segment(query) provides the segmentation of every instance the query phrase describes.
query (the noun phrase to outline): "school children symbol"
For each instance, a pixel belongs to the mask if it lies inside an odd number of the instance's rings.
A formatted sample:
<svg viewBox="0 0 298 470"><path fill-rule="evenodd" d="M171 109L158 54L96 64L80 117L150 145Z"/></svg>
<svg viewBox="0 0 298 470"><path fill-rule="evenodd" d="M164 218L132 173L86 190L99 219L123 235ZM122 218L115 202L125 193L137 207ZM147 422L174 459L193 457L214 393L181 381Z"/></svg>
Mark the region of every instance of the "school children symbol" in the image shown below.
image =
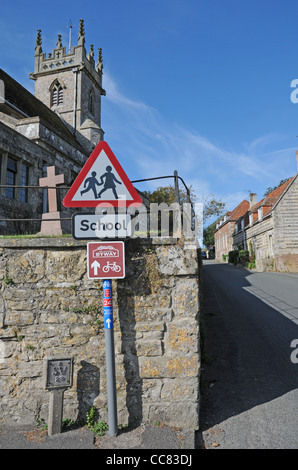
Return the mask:
<svg viewBox="0 0 298 470"><path fill-rule="evenodd" d="M108 145L105 141L101 141L92 153L81 171L66 195L63 201L64 207L96 207L99 203L103 204L106 203L115 207L119 207L138 206L142 204L141 198Z"/></svg>
<svg viewBox="0 0 298 470"><path fill-rule="evenodd" d="M85 179L84 184L85 189L81 192L81 197L85 193L91 190L93 191L95 199L101 198L102 193L109 189L111 189L114 195L115 199L118 199L118 195L116 189L115 183L122 185L122 181L118 181L114 174L112 172L112 168L109 164L106 168L106 172L100 178L100 184L96 177L97 175L95 171L91 172L91 177ZM104 188L97 195L96 186L100 186L104 184Z"/></svg>

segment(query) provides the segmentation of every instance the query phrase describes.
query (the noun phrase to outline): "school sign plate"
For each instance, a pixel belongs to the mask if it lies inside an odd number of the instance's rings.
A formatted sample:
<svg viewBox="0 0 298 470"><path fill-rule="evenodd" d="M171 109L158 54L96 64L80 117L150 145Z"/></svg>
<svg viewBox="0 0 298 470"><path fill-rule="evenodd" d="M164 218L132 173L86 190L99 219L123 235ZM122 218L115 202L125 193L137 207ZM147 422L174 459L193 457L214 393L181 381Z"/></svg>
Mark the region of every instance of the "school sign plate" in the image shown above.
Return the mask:
<svg viewBox="0 0 298 470"><path fill-rule="evenodd" d="M95 207L99 206L118 207L141 206L142 202L141 198L129 179L115 156L109 146L105 141L101 141L97 145L79 174L66 195L63 201L64 207Z"/></svg>
<svg viewBox="0 0 298 470"><path fill-rule="evenodd" d="M72 235L74 239L81 240L86 240L110 238L124 238L132 236L131 216L127 214L104 214L106 215L98 214L82 214L77 213L72 216Z"/></svg>

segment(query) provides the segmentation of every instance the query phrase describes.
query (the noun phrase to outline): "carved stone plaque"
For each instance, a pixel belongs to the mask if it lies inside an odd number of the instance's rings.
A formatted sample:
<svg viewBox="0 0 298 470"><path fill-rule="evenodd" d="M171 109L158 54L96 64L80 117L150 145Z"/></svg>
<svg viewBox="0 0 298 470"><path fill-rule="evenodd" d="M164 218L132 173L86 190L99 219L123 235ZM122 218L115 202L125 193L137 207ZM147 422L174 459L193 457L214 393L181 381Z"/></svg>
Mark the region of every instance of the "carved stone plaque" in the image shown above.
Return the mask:
<svg viewBox="0 0 298 470"><path fill-rule="evenodd" d="M45 388L50 390L58 388L67 388L72 386L73 372L73 358L51 358L46 360L46 371L45 375L46 377L46 381Z"/></svg>

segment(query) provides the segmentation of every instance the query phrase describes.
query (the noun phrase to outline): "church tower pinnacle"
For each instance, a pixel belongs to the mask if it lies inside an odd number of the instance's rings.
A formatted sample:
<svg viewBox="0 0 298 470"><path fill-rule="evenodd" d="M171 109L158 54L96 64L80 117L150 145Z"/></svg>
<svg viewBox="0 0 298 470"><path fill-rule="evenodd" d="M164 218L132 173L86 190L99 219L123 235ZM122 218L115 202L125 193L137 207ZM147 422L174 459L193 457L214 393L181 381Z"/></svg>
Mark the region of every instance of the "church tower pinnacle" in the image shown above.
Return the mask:
<svg viewBox="0 0 298 470"><path fill-rule="evenodd" d="M41 31L39 28L37 31L36 45L35 48L35 52L36 56L38 53L38 55L42 53L42 49L41 46L42 42L41 35Z"/></svg>
<svg viewBox="0 0 298 470"><path fill-rule="evenodd" d="M101 128L101 96L105 95L105 91L102 87L102 50L98 49L98 56L96 65L94 58L94 44L90 45L88 56L85 47L85 33L84 20L80 19L77 45L66 52L66 48L62 43L62 35L58 35L56 47L48 56L42 51L42 42L41 29L37 30L35 49L35 55L34 72L29 75L35 82L35 96L42 101L66 122L82 143L87 140L91 141L94 147L103 137L103 132Z"/></svg>
<svg viewBox="0 0 298 470"><path fill-rule="evenodd" d="M85 37L84 20L82 19L80 19L79 33L78 40L78 44L82 46L84 46L85 42Z"/></svg>

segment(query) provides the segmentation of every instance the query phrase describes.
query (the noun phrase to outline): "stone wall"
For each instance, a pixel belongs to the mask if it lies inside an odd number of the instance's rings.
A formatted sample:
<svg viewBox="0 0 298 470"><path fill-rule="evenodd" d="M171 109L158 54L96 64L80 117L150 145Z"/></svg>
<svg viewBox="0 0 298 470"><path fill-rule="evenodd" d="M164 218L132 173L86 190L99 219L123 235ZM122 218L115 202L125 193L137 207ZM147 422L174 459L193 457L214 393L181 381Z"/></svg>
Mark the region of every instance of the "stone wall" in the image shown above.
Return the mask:
<svg viewBox="0 0 298 470"><path fill-rule="evenodd" d="M275 270L283 272L298 272L298 178L297 175L291 184L290 184L282 198L277 205L273 213L275 231L274 232L275 262Z"/></svg>
<svg viewBox="0 0 298 470"><path fill-rule="evenodd" d="M88 280L86 273L86 242L75 241L71 238L35 239L20 239L0 240L0 403L1 417L3 421L32 424L38 417L48 421L49 392L44 389L43 362L46 357L74 357L74 385L64 394L64 417L74 419L84 419L87 411L92 405L96 406L101 420L107 421L107 406L102 296L102 281ZM126 279L113 281L114 323L118 419L121 425L160 422L172 426L198 430L200 352L199 347L199 267L196 249L189 249L180 242L154 243L150 240L133 239L126 242Z"/></svg>
<svg viewBox="0 0 298 470"><path fill-rule="evenodd" d="M56 174L64 174L66 186L70 184L78 174L86 160L86 156L77 147L52 129L38 117L17 121L17 131L0 122L0 181L2 185L6 185L7 157L13 158L17 163L18 167L15 184L20 185L21 172L19 164L24 163L29 168L29 186L39 186L39 178L44 177L43 166L56 166ZM0 219L15 219L30 218L40 219L43 211L43 190L36 188L28 190L28 203L20 202L19 189L15 189L15 196L12 200L5 195L7 189L3 188L0 191ZM0 234L38 233L41 227L40 222L28 221L29 222L5 221L0 222ZM58 190L58 210L62 211L62 218L69 217L71 211L60 204L67 190ZM69 222L66 227L69 231Z"/></svg>

